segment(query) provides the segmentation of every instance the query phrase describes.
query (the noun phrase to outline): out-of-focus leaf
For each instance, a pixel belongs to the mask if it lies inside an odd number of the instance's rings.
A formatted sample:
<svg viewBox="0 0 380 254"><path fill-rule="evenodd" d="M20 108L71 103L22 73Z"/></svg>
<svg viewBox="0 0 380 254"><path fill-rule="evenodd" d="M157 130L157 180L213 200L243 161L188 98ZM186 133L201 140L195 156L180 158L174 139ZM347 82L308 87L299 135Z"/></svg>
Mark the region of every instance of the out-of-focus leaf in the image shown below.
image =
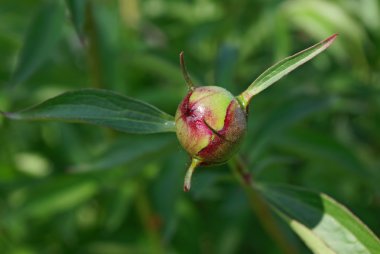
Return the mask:
<svg viewBox="0 0 380 254"><path fill-rule="evenodd" d="M218 55L216 60L215 79L215 84L219 86L224 87L231 91L232 93L233 86L233 76L235 71L235 67L237 63L238 53L237 49L235 46L228 44L223 44L219 49Z"/></svg>
<svg viewBox="0 0 380 254"><path fill-rule="evenodd" d="M112 254L121 254L136 253L140 253L142 252L139 247L135 247L137 246L132 244L128 245L124 243L120 243L116 241L105 241L101 242L96 241L92 242L91 242L84 246L81 246L83 250L84 253L103 254L103 253Z"/></svg>
<svg viewBox="0 0 380 254"><path fill-rule="evenodd" d="M361 221L343 206L328 196L323 194L305 190L298 188L287 186L259 185L259 189L264 197L275 210L303 240L310 249L315 253L337 253L341 254L352 253L380 253L380 241L372 232L368 227L364 225Z"/></svg>
<svg viewBox="0 0 380 254"><path fill-rule="evenodd" d="M293 25L300 28L314 38L319 38L327 33L339 32L341 38L337 44L331 52L340 58L347 59L348 54L350 59L354 59L353 63L356 65L355 71L363 71L368 72L368 63L365 57L364 48L367 35L364 28L357 22L356 18L350 16L348 11L342 8L342 4L324 0L316 1L294 0L296 1L287 1L283 9L289 20Z"/></svg>
<svg viewBox="0 0 380 254"><path fill-rule="evenodd" d="M121 226L123 221L128 214L129 210L132 205L133 200L135 195L137 190L138 192L137 183L130 179L126 179L121 186L117 186L117 189L114 189L115 193L112 194L111 200L111 205L108 213L106 217L106 221L105 223L107 232L113 232L117 230Z"/></svg>
<svg viewBox="0 0 380 254"><path fill-rule="evenodd" d="M365 0L363 1L355 1L351 3L353 8L358 11L358 18L362 19L364 24L376 34L380 29L380 5L379 1L375 0Z"/></svg>
<svg viewBox="0 0 380 254"><path fill-rule="evenodd" d="M112 128L120 131L132 133L147 133L170 132L175 131L173 117L165 113L153 106L144 102L105 90L89 89L74 91L64 93L35 106L15 113L4 113L7 118L18 120L51 120L73 122L92 124Z"/></svg>
<svg viewBox="0 0 380 254"><path fill-rule="evenodd" d="M320 133L300 128L285 135L276 140L276 146L282 147L288 152L295 152L300 155L310 158L314 161L319 161L333 165L353 172L363 176L368 173L366 168L352 150L340 143L333 137L326 133Z"/></svg>
<svg viewBox="0 0 380 254"><path fill-rule="evenodd" d="M289 126L311 114L322 110L330 105L330 100L325 98L316 98L308 96L302 99L300 98L292 98L279 106L276 110L274 110L263 119L255 132L248 133L248 139L254 141L254 143L247 143L249 146L249 148L245 147L245 149L250 149L250 159L252 160L257 157L258 153L262 152L263 148L267 142L275 137L279 133L289 127ZM252 138L249 137L252 135Z"/></svg>
<svg viewBox="0 0 380 254"><path fill-rule="evenodd" d="M131 57L130 61L133 66L139 67L149 74L154 75L160 78L164 78L166 81L176 83L174 84L182 83L184 84L185 82L179 68L179 64L174 64L158 56L151 54L138 54ZM199 79L193 75L190 75L194 83L199 83ZM186 86L183 84L184 90L186 90Z"/></svg>
<svg viewBox="0 0 380 254"><path fill-rule="evenodd" d="M261 74L242 94L238 96L238 97L245 107L248 107L249 102L252 97L265 89L286 75L300 66L313 58L322 52L330 46L336 38L337 34L335 34L318 43L313 46L285 59L272 66Z"/></svg>
<svg viewBox="0 0 380 254"><path fill-rule="evenodd" d="M287 18L285 15L284 16L280 10L276 16L275 23L275 46L276 44L275 51L275 58L279 60L282 59L288 55L289 55L290 51L291 40L289 30L290 30L289 26L289 22Z"/></svg>
<svg viewBox="0 0 380 254"><path fill-rule="evenodd" d="M121 49L122 45L120 14L115 5L116 1L96 1L98 2L89 1L88 16L86 22L86 33L88 41L88 57L91 70L91 75L93 79L93 86L100 88L112 88L112 90L119 90L123 91L125 84L122 79Z"/></svg>
<svg viewBox="0 0 380 254"><path fill-rule="evenodd" d="M85 16L85 12L86 8L87 0L66 0L67 5L70 11L72 21L78 34L81 38L82 40L84 30Z"/></svg>
<svg viewBox="0 0 380 254"><path fill-rule="evenodd" d="M65 20L64 9L60 1L48 1L39 11L32 22L25 37L21 51L19 55L17 64L10 82L13 85L24 81L32 75L51 54L61 36L63 26Z"/></svg>
<svg viewBox="0 0 380 254"><path fill-rule="evenodd" d="M155 157L162 157L164 154L172 152L176 148L177 142L174 137L152 137L148 140L144 139L121 139L111 146L105 151L95 158L91 159L90 162L85 163L77 165L72 168L73 171L83 171L105 169L131 163L140 160L147 161L147 158L151 159Z"/></svg>
<svg viewBox="0 0 380 254"><path fill-rule="evenodd" d="M260 50L261 46L265 40L270 34L271 29L268 29L268 27L271 23L273 19L273 13L268 11L260 15L260 16L256 22L252 22L252 24L247 30L240 38L241 42L239 48L239 53L240 59L244 61L246 59L251 56L259 50Z"/></svg>
<svg viewBox="0 0 380 254"><path fill-rule="evenodd" d="M94 180L75 177L62 177L39 184L23 189L19 195L23 201L19 201L20 204L17 204L14 212L9 214L10 218L41 217L49 216L54 214L74 207L86 201L96 193L98 189L98 184Z"/></svg>

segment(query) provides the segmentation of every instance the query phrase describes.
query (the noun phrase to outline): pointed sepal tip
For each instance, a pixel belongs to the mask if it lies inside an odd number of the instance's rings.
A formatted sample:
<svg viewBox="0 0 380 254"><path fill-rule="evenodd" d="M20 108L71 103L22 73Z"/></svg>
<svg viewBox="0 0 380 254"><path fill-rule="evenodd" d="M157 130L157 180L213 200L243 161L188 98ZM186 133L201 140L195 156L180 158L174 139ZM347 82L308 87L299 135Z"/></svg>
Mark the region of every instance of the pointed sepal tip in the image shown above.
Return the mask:
<svg viewBox="0 0 380 254"><path fill-rule="evenodd" d="M192 175L195 169L201 162L199 159L193 158L192 157L191 163L188 169L187 169L184 181L184 191L186 192L190 191L191 185L191 181Z"/></svg>
<svg viewBox="0 0 380 254"><path fill-rule="evenodd" d="M181 51L179 55L180 61L180 65L183 76L187 85L189 89L190 90L194 90L195 87L191 79L186 67L184 57L184 51Z"/></svg>

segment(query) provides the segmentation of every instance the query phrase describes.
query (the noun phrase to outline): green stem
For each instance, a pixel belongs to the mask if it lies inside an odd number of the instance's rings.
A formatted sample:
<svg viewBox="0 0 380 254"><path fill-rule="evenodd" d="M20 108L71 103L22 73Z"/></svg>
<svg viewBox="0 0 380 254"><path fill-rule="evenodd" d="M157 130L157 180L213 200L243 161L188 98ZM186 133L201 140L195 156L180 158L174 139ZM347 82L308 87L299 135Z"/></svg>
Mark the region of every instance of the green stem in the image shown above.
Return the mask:
<svg viewBox="0 0 380 254"><path fill-rule="evenodd" d="M281 231L272 214L270 210L269 206L266 202L260 195L256 189L253 178L242 159L236 156L234 159L230 160L229 165L235 176L246 193L253 211L254 211L262 225L264 229L272 238L277 244L282 251L282 253L291 254L298 253L294 246L290 244Z"/></svg>
<svg viewBox="0 0 380 254"><path fill-rule="evenodd" d="M241 95L237 96L236 97L236 98L240 105L245 111L246 113L250 102L249 98L248 98L244 96L246 94L242 93Z"/></svg>
<svg viewBox="0 0 380 254"><path fill-rule="evenodd" d="M85 31L88 41L86 46L87 52L87 57L89 68L92 86L96 88L101 88L103 85L101 62L99 54L99 45L95 19L94 16L94 8L95 8L91 2L88 2L86 6L86 12Z"/></svg>
<svg viewBox="0 0 380 254"><path fill-rule="evenodd" d="M149 200L145 193L144 188L141 188L137 196L136 201L137 209L140 216L140 219L147 233L151 248L150 253L154 253L161 254L165 253L164 247L163 247L160 234L158 216L153 213Z"/></svg>

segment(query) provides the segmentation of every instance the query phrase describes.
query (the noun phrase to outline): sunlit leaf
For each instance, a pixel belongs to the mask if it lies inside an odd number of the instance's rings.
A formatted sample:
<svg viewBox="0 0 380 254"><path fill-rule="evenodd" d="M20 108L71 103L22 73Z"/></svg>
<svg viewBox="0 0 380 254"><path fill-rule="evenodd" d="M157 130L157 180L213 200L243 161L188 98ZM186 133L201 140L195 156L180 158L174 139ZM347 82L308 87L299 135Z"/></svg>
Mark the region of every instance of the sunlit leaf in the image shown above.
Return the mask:
<svg viewBox="0 0 380 254"><path fill-rule="evenodd" d="M97 125L112 128L120 131L132 133L147 133L170 132L174 131L174 124L173 117L161 111L155 107L144 102L105 90L89 89L74 91L64 93L35 106L15 113L5 113L6 117L16 120L50 120L72 122L84 123Z"/></svg>
<svg viewBox="0 0 380 254"><path fill-rule="evenodd" d="M300 66L313 58L322 52L330 46L337 36L337 34L335 34L318 43L313 46L302 51L294 55L284 59L272 66L261 74L242 94L238 96L238 97L245 107L247 107L251 98L265 89L286 75Z"/></svg>
<svg viewBox="0 0 380 254"><path fill-rule="evenodd" d="M380 253L380 241L371 231L368 227L363 224L359 219L343 206L328 196L324 194L288 186L260 185L259 189L264 197L276 211L302 239L311 250L315 253L336 253L340 254L351 253Z"/></svg>
<svg viewBox="0 0 380 254"><path fill-rule="evenodd" d="M20 54L19 53L18 61L11 80L11 84L15 85L16 84L24 81L30 77L51 54L61 36L63 25L65 20L64 9L60 2L61 1L48 1L38 12L27 31Z"/></svg>

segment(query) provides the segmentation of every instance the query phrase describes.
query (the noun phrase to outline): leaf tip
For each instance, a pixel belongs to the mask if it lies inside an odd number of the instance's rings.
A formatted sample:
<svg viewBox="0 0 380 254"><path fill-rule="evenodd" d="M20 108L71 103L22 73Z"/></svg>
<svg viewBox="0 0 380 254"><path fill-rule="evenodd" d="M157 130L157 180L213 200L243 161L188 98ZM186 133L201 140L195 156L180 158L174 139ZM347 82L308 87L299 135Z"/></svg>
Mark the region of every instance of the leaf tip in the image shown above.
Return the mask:
<svg viewBox="0 0 380 254"><path fill-rule="evenodd" d="M323 44L328 44L328 46L332 44L335 39L336 39L339 34L337 33L334 34L327 38L323 41Z"/></svg>

